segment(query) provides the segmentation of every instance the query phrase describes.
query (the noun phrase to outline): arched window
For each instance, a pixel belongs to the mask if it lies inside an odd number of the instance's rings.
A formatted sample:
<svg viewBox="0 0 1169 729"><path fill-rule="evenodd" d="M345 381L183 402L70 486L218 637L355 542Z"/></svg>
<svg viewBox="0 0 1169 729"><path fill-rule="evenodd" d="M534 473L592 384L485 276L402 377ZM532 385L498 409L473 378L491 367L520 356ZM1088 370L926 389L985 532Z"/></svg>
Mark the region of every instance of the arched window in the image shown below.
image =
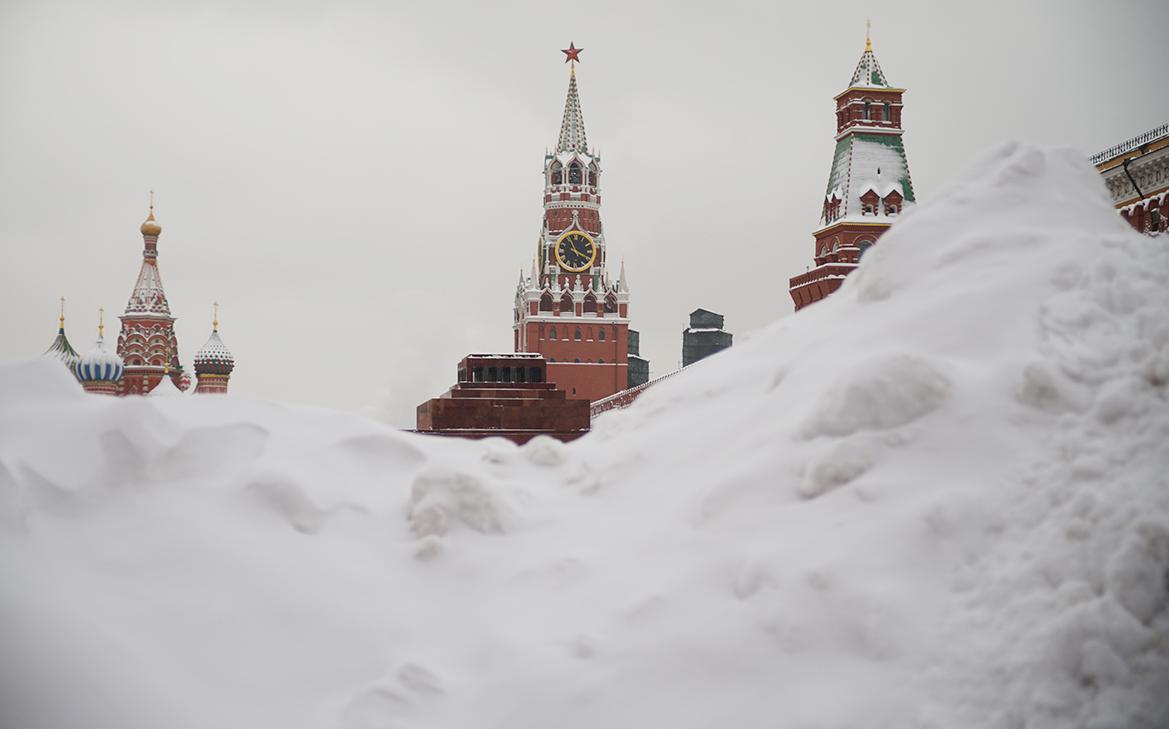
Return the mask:
<svg viewBox="0 0 1169 729"><path fill-rule="evenodd" d="M597 304L596 297L591 292L584 298L583 309L583 313L596 313L597 309Z"/></svg>
<svg viewBox="0 0 1169 729"><path fill-rule="evenodd" d="M574 363L580 363L580 359L578 358L574 358Z"/></svg>
<svg viewBox="0 0 1169 729"><path fill-rule="evenodd" d="M595 187L599 185L599 171L595 163L590 164L589 171L589 184Z"/></svg>
<svg viewBox="0 0 1169 729"><path fill-rule="evenodd" d="M562 167L559 162L555 162L551 169L551 184L556 185L562 184Z"/></svg>
<svg viewBox="0 0 1169 729"><path fill-rule="evenodd" d="M581 330L578 326L575 330L574 335L574 339L579 342L582 338L582 334Z"/></svg>
<svg viewBox="0 0 1169 729"><path fill-rule="evenodd" d="M605 313L617 313L617 302L615 297L611 295L607 295L605 299L604 308Z"/></svg>
<svg viewBox="0 0 1169 729"><path fill-rule="evenodd" d="M604 364L604 360L603 358L599 358L597 363Z"/></svg>
<svg viewBox="0 0 1169 729"><path fill-rule="evenodd" d="M560 312L565 313L572 314L574 310L572 295L566 292L562 297L560 303Z"/></svg>
<svg viewBox="0 0 1169 729"><path fill-rule="evenodd" d="M884 116L883 120L888 122L892 122L892 110L891 103L887 101L884 104Z"/></svg>
<svg viewBox="0 0 1169 729"><path fill-rule="evenodd" d="M573 161L569 167L569 184L580 185L582 181L582 169L580 163Z"/></svg>
<svg viewBox="0 0 1169 729"><path fill-rule="evenodd" d="M545 325L540 324L538 328L538 339L545 339Z"/></svg>
<svg viewBox="0 0 1169 729"><path fill-rule="evenodd" d="M539 310L544 311L552 311L554 307L553 304L553 299L550 293L546 292L542 296L540 301Z"/></svg>
<svg viewBox="0 0 1169 729"><path fill-rule="evenodd" d="M863 118L866 120L871 120L872 118L871 102L867 100L864 101L863 114Z"/></svg>
<svg viewBox="0 0 1169 729"><path fill-rule="evenodd" d="M858 261L872 245L872 241L864 240L857 243L859 251L858 256Z"/></svg>
<svg viewBox="0 0 1169 729"><path fill-rule="evenodd" d="M550 327L550 331L549 340L557 340L557 330L554 325Z"/></svg>
<svg viewBox="0 0 1169 729"><path fill-rule="evenodd" d="M601 329L600 329L598 333L598 337L599 341L605 341L606 339L606 334L603 328Z"/></svg>

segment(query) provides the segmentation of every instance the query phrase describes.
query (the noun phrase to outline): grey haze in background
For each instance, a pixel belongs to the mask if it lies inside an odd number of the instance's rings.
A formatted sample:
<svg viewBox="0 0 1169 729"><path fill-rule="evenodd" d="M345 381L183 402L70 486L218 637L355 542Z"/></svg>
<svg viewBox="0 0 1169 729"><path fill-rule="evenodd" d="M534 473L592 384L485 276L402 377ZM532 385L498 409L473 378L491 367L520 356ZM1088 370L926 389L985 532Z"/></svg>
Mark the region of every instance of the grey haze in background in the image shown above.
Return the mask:
<svg viewBox="0 0 1169 729"><path fill-rule="evenodd" d="M1169 5L1163 2L899 3L887 7L848 1L831 5L763 3L462 3L458 4L162 2L62 3L8 1L0 9L0 360L38 355L54 340L58 296L68 297L66 329L76 348L89 349L99 306L120 314L138 270L148 190L157 191L160 264L186 367L211 330L211 302L221 302L221 334L237 358L233 393L373 412L400 426L413 425L414 407L452 384L457 360L469 351L510 350L514 280L528 267L539 229L542 153L556 139L569 75L559 50L572 41L585 49L578 75L588 135L606 160L603 219L614 262L624 257L632 289L632 321L656 376L678 366L678 323L697 306L711 306L746 333L792 311L786 279L806 268L833 146L833 95L843 90L863 49L865 18L872 16L874 49L892 84L906 87L905 138L916 194L924 203L983 148L1008 138L1075 146L1089 154L1164 122L1169 115L1164 86Z"/></svg>

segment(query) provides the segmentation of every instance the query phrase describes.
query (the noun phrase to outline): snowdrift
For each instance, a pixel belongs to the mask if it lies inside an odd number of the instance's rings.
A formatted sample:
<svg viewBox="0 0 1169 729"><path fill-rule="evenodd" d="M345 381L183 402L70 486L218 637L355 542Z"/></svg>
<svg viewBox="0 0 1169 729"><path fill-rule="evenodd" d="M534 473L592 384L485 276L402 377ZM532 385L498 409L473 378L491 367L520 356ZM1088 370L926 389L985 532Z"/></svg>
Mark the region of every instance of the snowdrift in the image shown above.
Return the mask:
<svg viewBox="0 0 1169 729"><path fill-rule="evenodd" d="M654 387L631 408L599 418L594 433L569 446L542 438L521 449L503 441L461 442L402 434L355 416L229 397L110 399L82 394L58 364L20 362L0 371L0 725L16 729L299 728L895 727L1162 728L1169 725L1169 262L1166 240L1138 237L1114 215L1095 172L1077 152L1011 144L993 150L945 192L904 217L837 294Z"/></svg>

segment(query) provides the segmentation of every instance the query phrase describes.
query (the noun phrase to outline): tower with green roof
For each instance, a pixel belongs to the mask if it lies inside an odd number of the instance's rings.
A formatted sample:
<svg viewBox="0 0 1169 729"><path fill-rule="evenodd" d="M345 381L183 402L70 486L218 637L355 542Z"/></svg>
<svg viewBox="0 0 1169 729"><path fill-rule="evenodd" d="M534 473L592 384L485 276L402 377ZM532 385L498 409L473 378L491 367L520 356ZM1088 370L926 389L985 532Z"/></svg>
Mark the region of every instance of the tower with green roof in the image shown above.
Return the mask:
<svg viewBox="0 0 1169 729"><path fill-rule="evenodd" d="M906 207L915 204L915 199L902 137L902 96L905 90L889 83L872 50L871 37L866 33L866 47L846 89L835 97L837 128L835 149L823 200L820 225L814 233L815 247L812 268L790 279L789 288L796 310L827 296L840 287L844 278L856 268L861 257L896 220Z"/></svg>

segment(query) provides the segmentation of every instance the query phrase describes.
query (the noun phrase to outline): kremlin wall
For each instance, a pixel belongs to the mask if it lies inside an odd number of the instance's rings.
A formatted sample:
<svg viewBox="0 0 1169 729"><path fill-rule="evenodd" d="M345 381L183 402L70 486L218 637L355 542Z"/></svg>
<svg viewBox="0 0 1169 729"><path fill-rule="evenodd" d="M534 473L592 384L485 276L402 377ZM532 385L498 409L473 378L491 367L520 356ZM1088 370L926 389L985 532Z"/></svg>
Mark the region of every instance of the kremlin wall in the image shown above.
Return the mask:
<svg viewBox="0 0 1169 729"><path fill-rule="evenodd" d="M680 370L650 380L649 362L640 356L640 334L630 328L634 309L624 262L612 265L602 217L602 159L587 140L576 70L582 50L572 45L563 51L571 69L557 145L544 156L542 206L537 243L526 272L520 275L513 297L512 354L468 354L455 368L455 382L447 392L417 406L417 433L466 437L504 436L520 444L539 434L569 441L589 431L591 417L631 404L641 392ZM835 96L835 144L807 270L789 278L789 292L796 312L832 294L904 211L916 204L903 137L903 89L889 83L866 33L865 49L845 89ZM179 360L174 318L162 284L158 260L162 226L155 220L153 200L142 227L143 261L123 314L116 345L112 350L104 340L104 312L99 312L96 344L84 357L74 350L65 334L64 298L56 337L45 354L63 362L88 392L109 395L181 394L191 391L192 380ZM1092 157L1120 213L1136 230L1154 235L1165 231L1169 220L1169 127L1168 123ZM194 357L195 394L226 394L235 362L219 333L217 304L209 337ZM721 315L697 308L683 336L683 367L732 345Z"/></svg>

